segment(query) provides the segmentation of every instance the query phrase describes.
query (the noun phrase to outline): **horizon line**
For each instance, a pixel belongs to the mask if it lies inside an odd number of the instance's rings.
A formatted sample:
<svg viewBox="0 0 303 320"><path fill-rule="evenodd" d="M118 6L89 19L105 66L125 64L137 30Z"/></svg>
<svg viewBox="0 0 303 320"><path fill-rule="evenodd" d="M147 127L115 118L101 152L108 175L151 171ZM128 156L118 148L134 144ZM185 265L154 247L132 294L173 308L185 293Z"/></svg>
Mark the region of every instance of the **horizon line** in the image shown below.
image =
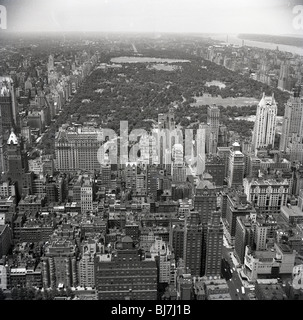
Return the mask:
<svg viewBox="0 0 303 320"><path fill-rule="evenodd" d="M20 30L4 29L0 31L0 35L9 34L22 34L37 33L41 34L50 33L59 33L63 34L74 33L99 33L122 34L161 34L184 35L242 35L249 35L272 36L279 36L294 37L303 38L303 35L297 33L291 34L287 33L283 34L257 33L249 32L237 32L239 33L231 32L212 32L190 31L139 31L131 30L133 31L103 30Z"/></svg>

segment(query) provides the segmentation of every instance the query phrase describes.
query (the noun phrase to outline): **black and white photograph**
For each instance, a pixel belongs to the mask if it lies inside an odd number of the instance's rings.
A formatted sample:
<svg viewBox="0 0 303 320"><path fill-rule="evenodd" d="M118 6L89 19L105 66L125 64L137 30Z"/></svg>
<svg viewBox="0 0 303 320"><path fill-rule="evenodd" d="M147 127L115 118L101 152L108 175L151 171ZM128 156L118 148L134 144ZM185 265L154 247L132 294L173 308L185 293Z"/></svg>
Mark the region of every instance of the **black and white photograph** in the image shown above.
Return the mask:
<svg viewBox="0 0 303 320"><path fill-rule="evenodd" d="M88 309L92 301L101 317L116 318L177 317L187 319L202 315L201 311L212 301L234 300L240 306L267 300L303 300L303 0L0 0L0 305L27 303L33 308L41 306L57 311L58 300L68 308ZM223 314L233 303L221 307ZM210 312L216 312L216 301Z"/></svg>

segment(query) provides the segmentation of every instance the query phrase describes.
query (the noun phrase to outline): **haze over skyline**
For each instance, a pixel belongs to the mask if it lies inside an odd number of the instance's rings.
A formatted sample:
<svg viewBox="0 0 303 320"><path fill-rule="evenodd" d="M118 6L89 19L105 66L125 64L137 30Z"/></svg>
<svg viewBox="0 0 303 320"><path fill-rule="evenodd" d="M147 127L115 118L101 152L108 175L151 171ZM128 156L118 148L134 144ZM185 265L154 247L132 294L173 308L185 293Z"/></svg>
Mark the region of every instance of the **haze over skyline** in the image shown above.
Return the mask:
<svg viewBox="0 0 303 320"><path fill-rule="evenodd" d="M13 31L82 31L127 32L167 32L224 33L288 34L300 34L303 30L296 30L292 23L295 14L291 11L294 6L300 4L302 0L214 0L210 1L206 0L63 0L18 0L12 1L4 0L0 2L8 6L8 30Z"/></svg>

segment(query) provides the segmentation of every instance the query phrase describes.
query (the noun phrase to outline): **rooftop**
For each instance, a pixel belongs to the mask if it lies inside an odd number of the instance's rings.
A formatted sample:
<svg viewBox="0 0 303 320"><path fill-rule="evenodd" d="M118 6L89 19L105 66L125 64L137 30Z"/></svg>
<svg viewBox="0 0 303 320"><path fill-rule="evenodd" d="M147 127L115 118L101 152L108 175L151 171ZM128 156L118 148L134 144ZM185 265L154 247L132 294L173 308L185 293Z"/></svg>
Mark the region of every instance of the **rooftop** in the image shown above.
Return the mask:
<svg viewBox="0 0 303 320"><path fill-rule="evenodd" d="M204 180L200 181L200 182L197 187L197 189L206 189L204 188L211 189L215 189L214 185L208 180Z"/></svg>
<svg viewBox="0 0 303 320"><path fill-rule="evenodd" d="M289 205L290 206L282 206L281 209L281 213L282 213L287 217L285 218L294 217L303 217L303 213L301 209L297 206L293 206Z"/></svg>
<svg viewBox="0 0 303 320"><path fill-rule="evenodd" d="M12 144L16 145L18 144L18 140L17 137L13 131L11 131L11 133L7 142L7 144L9 144L14 143Z"/></svg>

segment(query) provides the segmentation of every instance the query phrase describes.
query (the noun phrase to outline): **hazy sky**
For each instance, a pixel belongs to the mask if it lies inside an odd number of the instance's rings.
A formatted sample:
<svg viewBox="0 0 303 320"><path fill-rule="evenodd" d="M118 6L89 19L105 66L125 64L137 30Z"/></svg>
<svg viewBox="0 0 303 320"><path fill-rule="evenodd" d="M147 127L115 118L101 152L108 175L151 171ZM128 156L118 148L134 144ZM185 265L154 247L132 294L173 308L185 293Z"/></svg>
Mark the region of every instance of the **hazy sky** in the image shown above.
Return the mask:
<svg viewBox="0 0 303 320"><path fill-rule="evenodd" d="M11 30L38 31L110 31L175 32L235 33L295 34L300 32L293 27L292 20L295 16L292 12L294 5L302 3L302 0L50 0L0 0L0 3L7 2L8 8L8 25Z"/></svg>

